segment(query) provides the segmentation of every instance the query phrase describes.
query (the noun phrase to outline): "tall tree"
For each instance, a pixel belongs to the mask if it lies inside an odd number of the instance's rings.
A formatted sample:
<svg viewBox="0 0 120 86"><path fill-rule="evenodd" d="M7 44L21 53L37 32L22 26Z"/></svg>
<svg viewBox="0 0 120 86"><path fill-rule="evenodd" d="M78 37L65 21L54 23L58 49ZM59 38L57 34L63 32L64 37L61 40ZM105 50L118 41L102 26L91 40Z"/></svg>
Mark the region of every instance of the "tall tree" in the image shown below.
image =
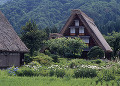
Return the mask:
<svg viewBox="0 0 120 86"><path fill-rule="evenodd" d="M36 51L40 49L43 44L43 40L46 40L47 38L47 34L43 31L38 29L38 28L35 22L34 21L30 21L30 19L26 24L26 25L21 28L21 38L26 45L30 50L30 55L32 56L34 51Z"/></svg>
<svg viewBox="0 0 120 86"><path fill-rule="evenodd" d="M113 33L108 33L108 36L105 36L105 38L109 44L112 48L113 50L113 54L114 56L118 56L117 52L119 52L120 50L120 31L119 33L117 32L111 32Z"/></svg>

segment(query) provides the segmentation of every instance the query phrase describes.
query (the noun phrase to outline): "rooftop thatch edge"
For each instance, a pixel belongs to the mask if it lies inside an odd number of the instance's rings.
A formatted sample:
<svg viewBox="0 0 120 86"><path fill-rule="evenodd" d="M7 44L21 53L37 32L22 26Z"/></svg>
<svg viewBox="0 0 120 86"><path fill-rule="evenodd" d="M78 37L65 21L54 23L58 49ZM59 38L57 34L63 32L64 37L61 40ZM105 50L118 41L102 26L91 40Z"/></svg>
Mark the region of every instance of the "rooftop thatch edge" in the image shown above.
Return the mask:
<svg viewBox="0 0 120 86"><path fill-rule="evenodd" d="M22 41L14 30L12 26L8 21L2 12L0 10L0 51L15 52L22 52L20 53L25 52L29 52L29 50Z"/></svg>

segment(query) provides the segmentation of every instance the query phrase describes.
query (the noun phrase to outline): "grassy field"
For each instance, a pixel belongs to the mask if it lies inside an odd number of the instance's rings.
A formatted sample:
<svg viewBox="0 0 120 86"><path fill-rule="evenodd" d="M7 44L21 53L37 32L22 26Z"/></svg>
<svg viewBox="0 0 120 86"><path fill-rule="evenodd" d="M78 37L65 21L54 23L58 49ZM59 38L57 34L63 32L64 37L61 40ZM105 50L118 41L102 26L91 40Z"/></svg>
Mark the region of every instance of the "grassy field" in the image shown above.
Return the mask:
<svg viewBox="0 0 120 86"><path fill-rule="evenodd" d="M96 81L95 77L94 79L87 78L83 79L70 79L66 77L62 79L63 78L49 77L1 77L0 80L0 86L119 86L116 81L112 81L100 83L100 81L97 85L96 82L94 81Z"/></svg>
<svg viewBox="0 0 120 86"><path fill-rule="evenodd" d="M77 79L65 76L64 78L59 78L52 76L54 77L48 77L50 76L46 77L41 76L35 77L27 77L23 76L25 77L12 76L8 76L7 72L2 70L1 72L0 70L0 86L120 86L119 84L120 82L116 81L117 80L112 80L107 82L103 81L102 83L100 82L97 83L96 80L98 79L94 78L79 78Z"/></svg>
<svg viewBox="0 0 120 86"><path fill-rule="evenodd" d="M0 86L120 86L120 65L119 63L110 61L108 62L100 60L93 60L75 59L68 60L66 59L60 58L59 62L57 63L55 63L51 62L51 65L42 65L38 63L34 62L33 62L28 65L22 66L24 67L19 67L18 70L14 67L15 68L8 70L10 69L4 70L0 70ZM97 74L97 75L92 78L90 76L89 78L85 76L80 77L76 78L75 76L75 72L80 71L78 70L82 70L78 73L78 77L80 73L80 76L82 71L83 73L84 75L89 73L88 77L92 72L93 74L95 69ZM64 76L59 76L57 79L57 74L59 75L64 74ZM15 76L15 71L17 71L17 72ZM94 69L90 71L89 69ZM56 73L56 70L60 70L58 71ZM53 74L54 72L54 75L49 75L52 74ZM34 75L37 74L38 74L38 76ZM51 70L52 68L52 72L50 72ZM23 75L19 75L21 74L25 74ZM42 61L45 62L45 60ZM84 72L83 72L83 68L84 70ZM19 73L18 76L17 73L18 73ZM31 76L31 77L29 76L30 74ZM47 63L49 63L48 61ZM84 68L85 67L85 70Z"/></svg>

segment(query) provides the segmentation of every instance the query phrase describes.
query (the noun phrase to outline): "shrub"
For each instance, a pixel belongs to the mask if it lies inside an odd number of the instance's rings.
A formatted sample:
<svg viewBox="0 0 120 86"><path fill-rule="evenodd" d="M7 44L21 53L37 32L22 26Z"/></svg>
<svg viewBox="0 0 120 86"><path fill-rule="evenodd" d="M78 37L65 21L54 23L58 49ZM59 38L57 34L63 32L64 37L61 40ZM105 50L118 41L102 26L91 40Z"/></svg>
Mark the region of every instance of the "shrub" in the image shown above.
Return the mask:
<svg viewBox="0 0 120 86"><path fill-rule="evenodd" d="M58 58L58 63L66 65L65 64L67 63L68 63L68 62L66 58Z"/></svg>
<svg viewBox="0 0 120 86"><path fill-rule="evenodd" d="M32 60L32 59L29 54L25 54L24 58L24 62L27 64L31 62Z"/></svg>
<svg viewBox="0 0 120 86"><path fill-rule="evenodd" d="M76 55L75 55L71 53L65 53L65 57L68 58L76 58Z"/></svg>
<svg viewBox="0 0 120 86"><path fill-rule="evenodd" d="M54 63L55 62L59 62L58 58L61 58L59 57L61 56L52 54L50 55L52 58Z"/></svg>
<svg viewBox="0 0 120 86"><path fill-rule="evenodd" d="M40 65L37 61L33 61L27 64L31 67L36 66L40 66Z"/></svg>
<svg viewBox="0 0 120 86"><path fill-rule="evenodd" d="M90 59L103 58L104 56L104 51L99 47L97 46L93 46L95 47L92 47L90 51L88 53L88 58Z"/></svg>
<svg viewBox="0 0 120 86"><path fill-rule="evenodd" d="M45 50L45 54L50 56L51 54L49 50Z"/></svg>
<svg viewBox="0 0 120 86"><path fill-rule="evenodd" d="M63 78L65 74L65 70L61 69L56 69L55 75L58 77L62 77Z"/></svg>
<svg viewBox="0 0 120 86"><path fill-rule="evenodd" d="M69 65L70 68L76 68L76 66L77 66L75 62L71 62Z"/></svg>
<svg viewBox="0 0 120 86"><path fill-rule="evenodd" d="M79 38L77 37L73 39L72 38L68 38L62 37L63 38L53 39L49 40L45 42L46 46L47 47L48 47L51 53L60 55L61 56L65 56L66 53L70 53L76 55L81 55L83 50L83 49L87 47L85 43L86 42L84 42Z"/></svg>
<svg viewBox="0 0 120 86"><path fill-rule="evenodd" d="M95 60L90 61L93 63L99 64L103 62L99 59Z"/></svg>
<svg viewBox="0 0 120 86"><path fill-rule="evenodd" d="M16 75L17 70L18 72L18 67L13 67L15 66L8 68L7 71L9 76Z"/></svg>
<svg viewBox="0 0 120 86"><path fill-rule="evenodd" d="M79 59L72 59L69 64L69 67L72 68L77 68L77 65L78 67L80 63L81 65L81 60Z"/></svg>
<svg viewBox="0 0 120 86"><path fill-rule="evenodd" d="M51 57L52 57L54 63L55 62L59 62L58 58L60 58L60 56L59 55L51 54L52 53L48 50L45 50L45 54Z"/></svg>
<svg viewBox="0 0 120 86"><path fill-rule="evenodd" d="M49 76L54 76L55 74L55 70L54 69L50 69Z"/></svg>
<svg viewBox="0 0 120 86"><path fill-rule="evenodd" d="M120 78L119 78L115 81L117 81L117 86L120 86Z"/></svg>
<svg viewBox="0 0 120 86"><path fill-rule="evenodd" d="M97 76L96 70L95 69L87 68L82 68L75 70L74 73L75 78L84 78L84 77L88 78L92 78Z"/></svg>
<svg viewBox="0 0 120 86"><path fill-rule="evenodd" d="M48 76L49 74L49 70L48 70L43 69L39 71L39 75L42 76Z"/></svg>
<svg viewBox="0 0 120 86"><path fill-rule="evenodd" d="M118 68L116 72L119 76L120 74L120 68Z"/></svg>
<svg viewBox="0 0 120 86"><path fill-rule="evenodd" d="M33 58L33 60L38 62L42 65L47 65L45 66L50 65L51 65L51 64L53 60L52 58L47 55L46 55L42 53L37 56Z"/></svg>
<svg viewBox="0 0 120 86"><path fill-rule="evenodd" d="M66 72L66 75L65 76L69 77L73 77L74 75L74 70L72 69L68 69L64 72Z"/></svg>
<svg viewBox="0 0 120 86"><path fill-rule="evenodd" d="M114 70L102 70L102 71L98 73L98 80L101 81L103 80L108 81L116 79L115 78L115 74Z"/></svg>
<svg viewBox="0 0 120 86"><path fill-rule="evenodd" d="M53 65L47 68L51 71L49 71L49 76L54 76L55 75L57 77L62 77L63 78L66 73L65 72L66 67L64 66L57 65Z"/></svg>
<svg viewBox="0 0 120 86"><path fill-rule="evenodd" d="M16 74L18 76L33 76L34 74L34 72L31 68L27 67L23 67L17 71Z"/></svg>

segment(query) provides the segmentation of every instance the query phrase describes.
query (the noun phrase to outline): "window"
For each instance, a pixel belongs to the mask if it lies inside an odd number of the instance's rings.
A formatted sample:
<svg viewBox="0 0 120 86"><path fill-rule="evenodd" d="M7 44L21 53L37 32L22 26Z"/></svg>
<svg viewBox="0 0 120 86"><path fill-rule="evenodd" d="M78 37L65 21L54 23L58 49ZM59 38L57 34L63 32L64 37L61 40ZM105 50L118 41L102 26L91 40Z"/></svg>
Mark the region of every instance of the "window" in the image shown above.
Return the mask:
<svg viewBox="0 0 120 86"><path fill-rule="evenodd" d="M83 38L83 39L85 43L89 43L89 38Z"/></svg>
<svg viewBox="0 0 120 86"><path fill-rule="evenodd" d="M80 26L79 31L79 35L84 35L84 27L82 26Z"/></svg>
<svg viewBox="0 0 120 86"><path fill-rule="evenodd" d="M70 33L75 33L75 28L70 28Z"/></svg>
<svg viewBox="0 0 120 86"><path fill-rule="evenodd" d="M89 40L90 36L80 36L81 39L87 44L89 44Z"/></svg>
<svg viewBox="0 0 120 86"><path fill-rule="evenodd" d="M84 39L85 43L89 43L89 38L86 38Z"/></svg>
<svg viewBox="0 0 120 86"><path fill-rule="evenodd" d="M79 26L79 20L75 20L75 26Z"/></svg>
<svg viewBox="0 0 120 86"><path fill-rule="evenodd" d="M70 35L75 35L75 28L70 28Z"/></svg>

